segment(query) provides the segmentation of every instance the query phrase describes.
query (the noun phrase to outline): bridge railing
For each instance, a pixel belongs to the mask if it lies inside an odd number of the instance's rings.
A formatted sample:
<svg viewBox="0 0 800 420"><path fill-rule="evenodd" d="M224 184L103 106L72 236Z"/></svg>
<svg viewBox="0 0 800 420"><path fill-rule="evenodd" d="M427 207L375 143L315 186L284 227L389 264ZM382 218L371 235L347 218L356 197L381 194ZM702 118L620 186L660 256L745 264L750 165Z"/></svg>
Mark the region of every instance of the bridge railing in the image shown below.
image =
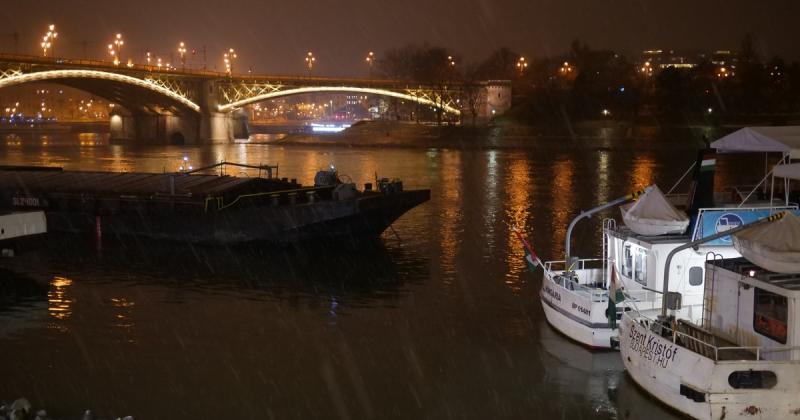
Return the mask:
<svg viewBox="0 0 800 420"><path fill-rule="evenodd" d="M125 62L117 65L109 61L82 58L48 57L33 55L0 53L0 62L6 62L23 64L41 64L65 67L78 67L82 66L107 69L122 72L130 71L154 73L166 75L187 76L221 79L227 79L237 83L262 83L266 81L291 84L327 84L339 85L344 84L365 85L371 85L396 88L407 88L411 89L428 88L439 89L458 88L469 84L457 81L450 81L438 83L395 79L375 78L340 78L316 76L235 74L229 77L228 73L201 69L183 68L171 70L153 65L133 63L130 67Z"/></svg>

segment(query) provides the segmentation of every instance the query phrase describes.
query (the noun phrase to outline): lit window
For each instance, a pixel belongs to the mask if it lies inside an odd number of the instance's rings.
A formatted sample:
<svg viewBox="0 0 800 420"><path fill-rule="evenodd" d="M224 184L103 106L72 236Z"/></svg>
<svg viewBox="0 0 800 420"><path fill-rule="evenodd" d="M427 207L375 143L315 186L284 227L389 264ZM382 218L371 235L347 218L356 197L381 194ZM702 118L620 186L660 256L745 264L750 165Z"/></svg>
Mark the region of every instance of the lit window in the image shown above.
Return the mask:
<svg viewBox="0 0 800 420"><path fill-rule="evenodd" d="M755 331L782 344L786 344L787 340L787 323L788 309L787 298L783 296L754 287L754 310L753 327Z"/></svg>
<svg viewBox="0 0 800 420"><path fill-rule="evenodd" d="M636 250L635 258L634 273L634 277L635 281L643 285L647 286L646 271L646 267L647 251L640 248Z"/></svg>
<svg viewBox="0 0 800 420"><path fill-rule="evenodd" d="M624 257L622 263L622 274L626 277L631 278L632 276L633 256L631 247L630 243L624 246Z"/></svg>

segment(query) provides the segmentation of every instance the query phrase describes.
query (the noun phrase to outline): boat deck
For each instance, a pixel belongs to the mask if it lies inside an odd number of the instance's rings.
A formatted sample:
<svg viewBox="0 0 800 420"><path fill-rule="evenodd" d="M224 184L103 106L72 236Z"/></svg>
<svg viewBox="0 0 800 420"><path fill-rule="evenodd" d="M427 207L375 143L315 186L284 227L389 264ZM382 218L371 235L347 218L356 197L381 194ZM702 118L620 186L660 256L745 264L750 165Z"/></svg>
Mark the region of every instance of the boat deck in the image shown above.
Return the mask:
<svg viewBox="0 0 800 420"><path fill-rule="evenodd" d="M273 178L221 176L217 175L161 173L126 173L49 170L12 170L0 170L0 191L16 191L28 195L40 193L57 194L80 194L84 196L139 196L162 195L182 195L188 197L203 197L231 192L241 193L300 187L298 184Z"/></svg>
<svg viewBox="0 0 800 420"><path fill-rule="evenodd" d="M676 328L678 333L680 333L676 339L676 344L702 355L713 360L725 361L740 360L757 360L757 355L753 352L749 351L702 328L684 320L678 320Z"/></svg>

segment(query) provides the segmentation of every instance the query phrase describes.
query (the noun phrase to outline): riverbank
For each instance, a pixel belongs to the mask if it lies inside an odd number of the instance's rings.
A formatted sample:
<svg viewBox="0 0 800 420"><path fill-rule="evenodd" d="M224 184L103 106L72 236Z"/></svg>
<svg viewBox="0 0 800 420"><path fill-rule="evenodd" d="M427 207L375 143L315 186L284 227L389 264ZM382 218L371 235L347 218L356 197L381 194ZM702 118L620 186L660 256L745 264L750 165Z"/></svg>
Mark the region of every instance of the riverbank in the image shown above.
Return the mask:
<svg viewBox="0 0 800 420"><path fill-rule="evenodd" d="M382 121L359 122L341 133L327 134L297 133L266 141L270 144L360 147L385 147L483 149L522 148L551 144L560 146L569 145L589 147L610 147L612 140L618 144L620 138L628 142L631 147L661 145L679 145L683 147L702 147L704 139L713 139L736 128L705 125L671 125L636 124L611 120L582 121L571 124L562 123L529 125L509 120L498 119L486 125L468 126L455 126Z"/></svg>

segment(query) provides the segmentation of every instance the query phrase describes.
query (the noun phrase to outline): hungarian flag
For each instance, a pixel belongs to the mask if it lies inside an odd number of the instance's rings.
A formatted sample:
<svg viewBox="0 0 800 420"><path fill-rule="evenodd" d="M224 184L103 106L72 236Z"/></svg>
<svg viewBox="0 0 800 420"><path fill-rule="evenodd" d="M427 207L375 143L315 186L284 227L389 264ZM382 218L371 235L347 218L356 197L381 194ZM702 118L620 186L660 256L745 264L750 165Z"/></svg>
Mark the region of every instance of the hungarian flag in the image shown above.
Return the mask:
<svg viewBox="0 0 800 420"><path fill-rule="evenodd" d="M515 229L514 231L518 238L522 244L526 254L525 258L529 269L532 273L535 272L535 268L539 265L544 266L539 258L536 254L531 246L526 239L522 236L520 232Z"/></svg>
<svg viewBox="0 0 800 420"><path fill-rule="evenodd" d="M703 155L701 162L700 168L700 172L713 171L715 170L715 166L716 162L715 154L711 153Z"/></svg>
<svg viewBox="0 0 800 420"><path fill-rule="evenodd" d="M606 315L609 320L610 328L615 329L616 327L617 315L616 304L620 303L625 300L625 296L623 290L624 289L622 284L619 280L617 274L616 266L612 263L611 270L611 275L608 292L609 293L608 306L606 311Z"/></svg>

